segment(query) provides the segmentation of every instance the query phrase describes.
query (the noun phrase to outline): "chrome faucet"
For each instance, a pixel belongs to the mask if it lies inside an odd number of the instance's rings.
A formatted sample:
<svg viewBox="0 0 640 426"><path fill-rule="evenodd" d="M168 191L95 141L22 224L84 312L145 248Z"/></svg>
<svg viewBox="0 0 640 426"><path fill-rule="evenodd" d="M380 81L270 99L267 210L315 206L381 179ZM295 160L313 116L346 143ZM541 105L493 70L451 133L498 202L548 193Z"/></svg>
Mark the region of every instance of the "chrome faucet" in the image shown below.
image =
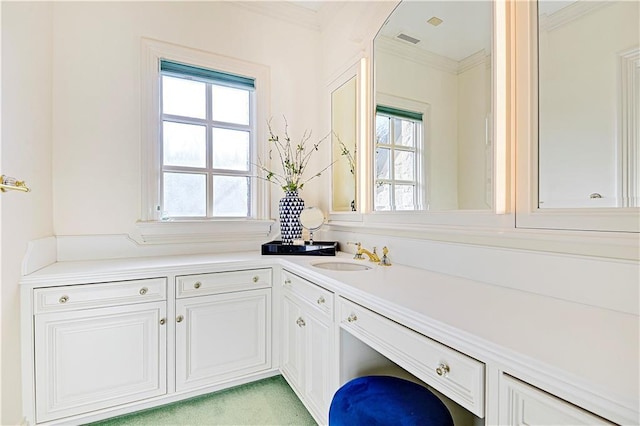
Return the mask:
<svg viewBox="0 0 640 426"><path fill-rule="evenodd" d="M373 248L373 252L363 248L360 242L354 243L349 242L348 244L352 244L356 245L357 249L354 259L360 260L364 260L363 254L367 255L370 261L373 262L380 262L381 260L378 256L376 252L376 247Z"/></svg>

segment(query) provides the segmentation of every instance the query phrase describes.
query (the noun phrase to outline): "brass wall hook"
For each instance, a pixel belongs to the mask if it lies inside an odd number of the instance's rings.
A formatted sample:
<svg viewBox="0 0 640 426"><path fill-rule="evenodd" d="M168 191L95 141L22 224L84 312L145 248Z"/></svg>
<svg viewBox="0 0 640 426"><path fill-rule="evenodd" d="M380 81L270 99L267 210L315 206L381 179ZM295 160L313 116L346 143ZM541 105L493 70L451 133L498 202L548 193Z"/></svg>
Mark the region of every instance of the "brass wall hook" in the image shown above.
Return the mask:
<svg viewBox="0 0 640 426"><path fill-rule="evenodd" d="M27 184L23 181L19 181L12 177L4 176L6 175L0 175L0 191L5 192L9 190L14 190L24 192L30 192L30 188L25 185Z"/></svg>

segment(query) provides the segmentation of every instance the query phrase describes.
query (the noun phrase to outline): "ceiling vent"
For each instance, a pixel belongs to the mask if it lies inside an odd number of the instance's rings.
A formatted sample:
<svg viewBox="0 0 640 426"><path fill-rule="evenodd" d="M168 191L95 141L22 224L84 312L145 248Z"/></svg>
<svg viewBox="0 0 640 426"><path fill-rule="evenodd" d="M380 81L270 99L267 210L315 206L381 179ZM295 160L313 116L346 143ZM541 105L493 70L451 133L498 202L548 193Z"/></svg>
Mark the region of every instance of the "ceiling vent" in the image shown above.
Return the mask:
<svg viewBox="0 0 640 426"><path fill-rule="evenodd" d="M420 40L404 33L401 33L397 35L396 38L406 42L408 42L415 45L416 44L420 42Z"/></svg>

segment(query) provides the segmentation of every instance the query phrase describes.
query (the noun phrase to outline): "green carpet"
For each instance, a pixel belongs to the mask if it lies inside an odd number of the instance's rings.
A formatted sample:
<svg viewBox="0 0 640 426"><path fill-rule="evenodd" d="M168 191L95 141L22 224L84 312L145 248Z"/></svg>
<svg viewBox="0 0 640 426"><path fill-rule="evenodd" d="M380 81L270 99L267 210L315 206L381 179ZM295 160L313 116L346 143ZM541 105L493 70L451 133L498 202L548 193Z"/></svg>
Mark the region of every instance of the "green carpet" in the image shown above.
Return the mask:
<svg viewBox="0 0 640 426"><path fill-rule="evenodd" d="M232 388L155 408L113 418L90 424L94 426L108 426L125 425L129 426L156 425L172 425L176 426L203 425L316 425L314 420L281 375Z"/></svg>

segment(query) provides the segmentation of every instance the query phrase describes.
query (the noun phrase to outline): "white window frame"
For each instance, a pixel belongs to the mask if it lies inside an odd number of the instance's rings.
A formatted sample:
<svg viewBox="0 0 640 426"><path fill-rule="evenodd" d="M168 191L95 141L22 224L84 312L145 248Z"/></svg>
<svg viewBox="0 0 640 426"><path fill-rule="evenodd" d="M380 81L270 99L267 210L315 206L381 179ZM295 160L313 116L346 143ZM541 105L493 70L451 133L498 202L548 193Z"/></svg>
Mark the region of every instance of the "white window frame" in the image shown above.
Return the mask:
<svg viewBox="0 0 640 426"><path fill-rule="evenodd" d="M270 82L269 68L263 65L247 62L203 51L150 39L143 38L141 45L141 107L142 111L141 130L142 193L141 198L141 218L136 227L139 235L133 236L138 242L145 243L224 241L257 238L263 238L269 235L274 221L269 219L269 206L270 192L268 184L257 178L253 178L251 184L253 189L251 203L254 214L254 218L209 218L162 221L161 214L157 206L161 205L161 159L160 132L161 121L160 100L160 60L164 59L199 67L217 70L228 73L255 78L255 101L252 106L255 126L255 148L252 152L251 164L256 164L258 158L265 158L267 135L266 124L269 116ZM257 170L252 166L252 175L257 176Z"/></svg>

